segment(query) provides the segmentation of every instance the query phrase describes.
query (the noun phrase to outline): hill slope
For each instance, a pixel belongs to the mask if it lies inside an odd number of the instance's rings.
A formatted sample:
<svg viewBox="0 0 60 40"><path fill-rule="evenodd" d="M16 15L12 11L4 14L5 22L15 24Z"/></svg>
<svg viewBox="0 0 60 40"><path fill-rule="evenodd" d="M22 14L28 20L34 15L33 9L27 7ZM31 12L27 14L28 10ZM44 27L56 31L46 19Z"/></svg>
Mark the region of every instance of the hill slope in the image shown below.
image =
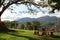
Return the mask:
<svg viewBox="0 0 60 40"><path fill-rule="evenodd" d="M41 22L41 23L46 22L54 22L58 20L60 21L60 18L58 18L54 16L43 16L45 17L35 18L31 18L25 17L27 18L18 19L17 21L21 23L30 22L34 21L35 20Z"/></svg>

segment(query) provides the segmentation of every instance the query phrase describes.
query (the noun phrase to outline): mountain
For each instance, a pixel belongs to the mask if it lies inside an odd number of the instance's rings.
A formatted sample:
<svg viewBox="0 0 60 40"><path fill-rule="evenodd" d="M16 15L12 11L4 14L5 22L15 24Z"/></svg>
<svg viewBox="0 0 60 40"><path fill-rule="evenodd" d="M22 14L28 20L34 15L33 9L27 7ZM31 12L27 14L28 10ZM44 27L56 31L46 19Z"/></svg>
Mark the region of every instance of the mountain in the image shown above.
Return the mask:
<svg viewBox="0 0 60 40"><path fill-rule="evenodd" d="M60 18L59 18L55 16L43 16L45 17L34 18L30 18L28 17L16 20L17 21L21 23L30 22L34 21L35 20L41 22L39 23L48 22L54 22L58 20L60 21Z"/></svg>
<svg viewBox="0 0 60 40"><path fill-rule="evenodd" d="M37 19L33 18L25 17L27 18L24 18L16 20L16 21L20 23L31 22Z"/></svg>
<svg viewBox="0 0 60 40"><path fill-rule="evenodd" d="M60 18L59 18L55 16L46 16L38 18L37 17L37 21L42 22L54 22L58 20L60 20Z"/></svg>

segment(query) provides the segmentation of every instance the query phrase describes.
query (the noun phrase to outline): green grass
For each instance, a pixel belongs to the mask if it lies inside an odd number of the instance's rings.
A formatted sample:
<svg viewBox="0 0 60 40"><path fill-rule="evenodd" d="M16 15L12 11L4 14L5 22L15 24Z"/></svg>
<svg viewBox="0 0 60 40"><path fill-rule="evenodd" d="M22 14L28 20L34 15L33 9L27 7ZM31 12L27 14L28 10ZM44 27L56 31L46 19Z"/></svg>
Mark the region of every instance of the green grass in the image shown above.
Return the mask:
<svg viewBox="0 0 60 40"><path fill-rule="evenodd" d="M56 36L52 37L47 37L41 36L37 36L32 33L35 31L29 30L17 30L13 32L4 33L0 33L0 40L60 40L60 37L57 33ZM41 34L41 33L40 32L40 34Z"/></svg>

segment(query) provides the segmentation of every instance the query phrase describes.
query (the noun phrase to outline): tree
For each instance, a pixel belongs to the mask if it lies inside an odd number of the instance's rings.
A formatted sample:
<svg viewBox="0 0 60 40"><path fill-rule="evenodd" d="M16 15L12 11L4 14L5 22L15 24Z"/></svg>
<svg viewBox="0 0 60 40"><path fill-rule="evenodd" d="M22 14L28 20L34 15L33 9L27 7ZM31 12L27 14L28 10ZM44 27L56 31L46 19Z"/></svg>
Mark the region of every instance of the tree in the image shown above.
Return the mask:
<svg viewBox="0 0 60 40"><path fill-rule="evenodd" d="M3 23L4 23L6 27L10 28L11 26L11 22L9 21L3 21Z"/></svg>
<svg viewBox="0 0 60 40"><path fill-rule="evenodd" d="M29 7L30 6L32 5L30 4L37 5L37 4L33 2L34 0L33 1L29 0L0 0L0 28L3 29L2 26L3 25L1 21L1 16L4 12L5 10L9 8L9 6L11 6L13 4L25 4L25 5L29 3ZM12 8L11 10L13 10Z"/></svg>
<svg viewBox="0 0 60 40"><path fill-rule="evenodd" d="M2 10L0 12L0 17L6 9L13 4L25 4L29 3L30 4L37 5L39 4L34 3L33 4L34 0L33 1L31 0L0 0L0 8L2 8ZM28 5L30 6L32 5ZM12 8L11 10L13 10Z"/></svg>
<svg viewBox="0 0 60 40"><path fill-rule="evenodd" d="M13 21L3 21L3 23L4 23L6 27L11 28L17 28L18 24L17 22Z"/></svg>
<svg viewBox="0 0 60 40"><path fill-rule="evenodd" d="M24 27L24 24L20 24L19 28L22 29L24 29L25 25Z"/></svg>
<svg viewBox="0 0 60 40"><path fill-rule="evenodd" d="M31 30L32 29L32 25L31 22L26 22L26 29L30 29Z"/></svg>
<svg viewBox="0 0 60 40"><path fill-rule="evenodd" d="M51 36L52 34L53 36L54 28L53 26L56 24L53 22L49 23L42 23L41 27L42 25L42 30L47 32L49 36L49 31ZM44 33L43 32L43 34L44 34ZM46 33L45 32L45 34L46 34Z"/></svg>
<svg viewBox="0 0 60 40"><path fill-rule="evenodd" d="M50 1L50 5L48 5L52 7L52 11L50 11L54 13L54 12L56 8L59 12L60 8L60 0L50 0L49 3ZM54 4L53 5L53 3L54 3Z"/></svg>
<svg viewBox="0 0 60 40"><path fill-rule="evenodd" d="M41 24L42 28L46 28L48 25L48 23L43 23Z"/></svg>
<svg viewBox="0 0 60 40"><path fill-rule="evenodd" d="M34 32L35 35L39 35L39 32L40 22L36 21L34 21L33 20L32 25L35 31Z"/></svg>
<svg viewBox="0 0 60 40"><path fill-rule="evenodd" d="M1 8L0 13L0 23L1 27L3 24L1 22L1 16L4 12L5 10L9 8L9 9L14 10L8 7L14 4L18 4L16 5L20 4L24 4L27 5L28 9L33 13L37 11L35 10L33 10L31 9L31 5L33 5L40 9L40 6L45 7L45 5L44 0L43 1L43 5L39 2L40 3L35 3L35 0L0 0L0 10ZM1 28L3 29L2 26ZM59 3L58 1L57 3ZM30 5L30 9L29 7ZM58 7L59 7L59 6L58 5ZM56 8L57 8L57 7L56 6Z"/></svg>
<svg viewBox="0 0 60 40"><path fill-rule="evenodd" d="M0 32L8 32L9 30L4 23L5 22L1 22L0 27ZM2 26L2 24L3 24L3 25Z"/></svg>
<svg viewBox="0 0 60 40"><path fill-rule="evenodd" d="M60 21L56 21L58 22L55 22L55 30L56 32L60 32Z"/></svg>
<svg viewBox="0 0 60 40"><path fill-rule="evenodd" d="M36 25L38 29L40 26L40 22L36 21L32 21L32 26L35 28Z"/></svg>

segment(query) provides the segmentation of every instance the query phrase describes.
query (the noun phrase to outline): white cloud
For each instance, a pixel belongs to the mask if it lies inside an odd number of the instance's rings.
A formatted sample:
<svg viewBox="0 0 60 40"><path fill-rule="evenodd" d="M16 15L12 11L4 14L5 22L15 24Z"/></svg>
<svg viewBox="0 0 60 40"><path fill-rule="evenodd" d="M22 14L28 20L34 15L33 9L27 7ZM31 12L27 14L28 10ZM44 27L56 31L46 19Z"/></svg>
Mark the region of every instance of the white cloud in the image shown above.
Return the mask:
<svg viewBox="0 0 60 40"><path fill-rule="evenodd" d="M37 3L41 0L35 0L35 3Z"/></svg>
<svg viewBox="0 0 60 40"><path fill-rule="evenodd" d="M41 8L42 11L40 11L37 13L37 15L29 14L27 13L24 14L24 13L21 14L21 13L11 13L11 11L7 9L5 12L2 14L1 18L2 18L2 22L3 20L10 20L11 21L15 20L16 19L24 18L24 17L37 18L39 17L47 16L48 15L48 16L57 16L57 17L60 17L60 14L59 14L60 12L57 11L55 11L55 14L50 14L50 15L48 13L49 11L48 8ZM18 7L16 5L17 9L15 9L16 12L18 12L19 10L27 11L26 5L24 8L23 5L21 5ZM36 0L36 1L39 1L39 0ZM34 6L33 7L35 8ZM45 12L45 13L42 13ZM42 12L42 11L44 11ZM21 8L22 8L22 9ZM37 9L36 9L37 10Z"/></svg>

